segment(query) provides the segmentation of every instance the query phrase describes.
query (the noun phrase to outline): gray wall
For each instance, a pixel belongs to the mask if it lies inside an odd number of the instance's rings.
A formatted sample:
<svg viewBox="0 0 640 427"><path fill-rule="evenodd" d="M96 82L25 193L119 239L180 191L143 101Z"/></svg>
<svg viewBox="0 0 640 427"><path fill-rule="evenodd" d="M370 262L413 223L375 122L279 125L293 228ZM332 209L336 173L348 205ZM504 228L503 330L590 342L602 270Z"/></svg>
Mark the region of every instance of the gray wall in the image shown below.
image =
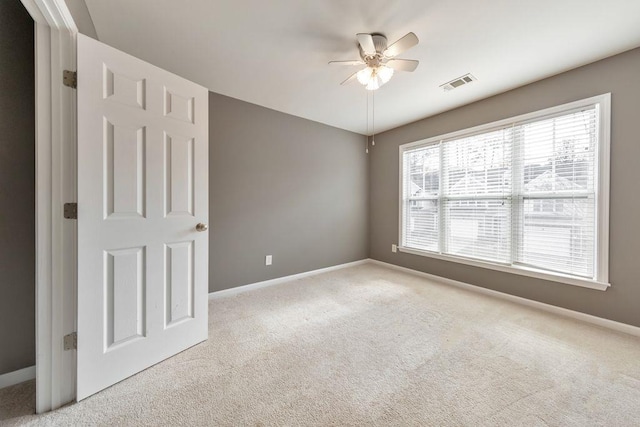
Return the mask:
<svg viewBox="0 0 640 427"><path fill-rule="evenodd" d="M210 292L362 259L368 256L368 166L364 136L289 115L220 95L210 93ZM266 254L273 254L273 266L265 266Z"/></svg>
<svg viewBox="0 0 640 427"><path fill-rule="evenodd" d="M531 299L634 325L640 326L640 276L638 267L640 252L640 197L637 192L640 185L640 133L638 129L640 114L640 48L619 55L414 123L398 128L376 136L376 147L371 152L370 181L370 256L375 259ZM398 145L577 100L608 92L612 94L610 234L610 280L612 287L605 292L545 281L407 254L391 253L391 244L398 242Z"/></svg>
<svg viewBox="0 0 640 427"><path fill-rule="evenodd" d="M85 0L64 0L80 33L97 40L98 38L94 24L88 10Z"/></svg>
<svg viewBox="0 0 640 427"><path fill-rule="evenodd" d="M19 0L1 0L0 5L0 94L0 184L0 273L0 374L9 372L33 365L35 360L35 157L34 50L34 23Z"/></svg>

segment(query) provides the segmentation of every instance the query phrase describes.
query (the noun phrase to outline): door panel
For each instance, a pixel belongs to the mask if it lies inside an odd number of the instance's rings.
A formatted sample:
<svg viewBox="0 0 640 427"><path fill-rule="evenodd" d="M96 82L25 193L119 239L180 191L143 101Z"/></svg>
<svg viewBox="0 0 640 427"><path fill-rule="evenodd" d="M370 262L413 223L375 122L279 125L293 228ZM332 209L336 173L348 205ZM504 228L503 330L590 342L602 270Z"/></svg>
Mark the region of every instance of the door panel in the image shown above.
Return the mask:
<svg viewBox="0 0 640 427"><path fill-rule="evenodd" d="M78 35L78 344L77 399L82 399L206 339L207 335L208 232L196 232L196 223L208 223L208 91L204 88L87 37Z"/></svg>
<svg viewBox="0 0 640 427"><path fill-rule="evenodd" d="M194 185L193 187L194 142L193 138L176 137L171 135L165 134L165 156L166 160L165 169L165 174L167 181L165 187L166 192L165 197L168 203L166 213L169 216L193 216Z"/></svg>
<svg viewBox="0 0 640 427"><path fill-rule="evenodd" d="M107 218L144 217L145 199L144 195L145 183L145 169L146 163L144 157L146 152L145 127L129 127L121 125L116 125L105 119L104 155L106 163L104 167L105 179L105 205L107 209Z"/></svg>
<svg viewBox="0 0 640 427"><path fill-rule="evenodd" d="M174 325L184 320L193 318L193 305L194 285L192 272L193 258L193 241L184 242L169 244L165 245L167 257L166 262L166 311L165 328Z"/></svg>
<svg viewBox="0 0 640 427"><path fill-rule="evenodd" d="M109 350L114 347L130 340L144 337L145 331L145 303L146 285L144 277L145 265L144 247L120 250L106 251L105 296L106 300L105 325L106 332L105 350Z"/></svg>

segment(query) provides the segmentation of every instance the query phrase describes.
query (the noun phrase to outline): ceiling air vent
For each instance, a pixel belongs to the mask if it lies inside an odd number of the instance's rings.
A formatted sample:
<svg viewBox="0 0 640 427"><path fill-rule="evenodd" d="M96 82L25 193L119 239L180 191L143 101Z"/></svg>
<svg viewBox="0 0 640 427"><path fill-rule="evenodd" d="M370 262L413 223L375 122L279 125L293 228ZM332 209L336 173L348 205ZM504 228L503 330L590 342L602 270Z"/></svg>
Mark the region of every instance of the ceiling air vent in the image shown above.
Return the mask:
<svg viewBox="0 0 640 427"><path fill-rule="evenodd" d="M450 91L459 87L477 80L474 76L470 74L465 75L460 77L446 83L440 86L442 88L446 91Z"/></svg>

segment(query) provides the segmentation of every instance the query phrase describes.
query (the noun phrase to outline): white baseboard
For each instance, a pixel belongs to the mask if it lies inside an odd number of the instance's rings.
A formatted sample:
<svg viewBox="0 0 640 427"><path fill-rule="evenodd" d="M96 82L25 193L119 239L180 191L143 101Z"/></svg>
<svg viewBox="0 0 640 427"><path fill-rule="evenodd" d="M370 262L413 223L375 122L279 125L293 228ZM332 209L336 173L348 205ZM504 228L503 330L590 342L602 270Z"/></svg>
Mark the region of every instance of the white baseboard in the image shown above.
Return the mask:
<svg viewBox="0 0 640 427"><path fill-rule="evenodd" d="M516 296L470 284L403 267L369 258L370 263L422 277L445 284L453 286L474 292L492 296L498 298L551 313L582 321L602 327L640 337L640 327L635 326L602 318L584 313Z"/></svg>
<svg viewBox="0 0 640 427"><path fill-rule="evenodd" d="M214 299L220 297L225 297L249 291L271 286L294 280L312 276L337 270L364 264L369 263L370 259L365 259L356 261L305 272L268 280L240 286L232 288L209 293L209 299Z"/></svg>
<svg viewBox="0 0 640 427"><path fill-rule="evenodd" d="M0 375L0 389L17 384L30 380L35 378L36 373L36 369L35 365L29 367L18 370Z"/></svg>

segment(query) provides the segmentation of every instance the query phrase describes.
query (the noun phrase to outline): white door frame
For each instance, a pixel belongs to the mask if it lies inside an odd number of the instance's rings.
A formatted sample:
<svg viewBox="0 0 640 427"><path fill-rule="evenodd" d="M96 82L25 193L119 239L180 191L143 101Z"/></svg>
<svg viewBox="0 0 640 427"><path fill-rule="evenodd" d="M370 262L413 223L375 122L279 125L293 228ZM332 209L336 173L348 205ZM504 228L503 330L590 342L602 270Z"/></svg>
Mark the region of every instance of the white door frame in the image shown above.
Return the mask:
<svg viewBox="0 0 640 427"><path fill-rule="evenodd" d="M58 408L76 398L76 351L63 351L63 336L76 330L77 309L76 304L76 294L77 256L76 251L77 221L63 218L63 203L76 202L77 175L76 170L76 91L62 84L63 69L76 71L76 37L78 30L64 0L20 0L35 22L36 166L36 278L36 412L40 413Z"/></svg>

